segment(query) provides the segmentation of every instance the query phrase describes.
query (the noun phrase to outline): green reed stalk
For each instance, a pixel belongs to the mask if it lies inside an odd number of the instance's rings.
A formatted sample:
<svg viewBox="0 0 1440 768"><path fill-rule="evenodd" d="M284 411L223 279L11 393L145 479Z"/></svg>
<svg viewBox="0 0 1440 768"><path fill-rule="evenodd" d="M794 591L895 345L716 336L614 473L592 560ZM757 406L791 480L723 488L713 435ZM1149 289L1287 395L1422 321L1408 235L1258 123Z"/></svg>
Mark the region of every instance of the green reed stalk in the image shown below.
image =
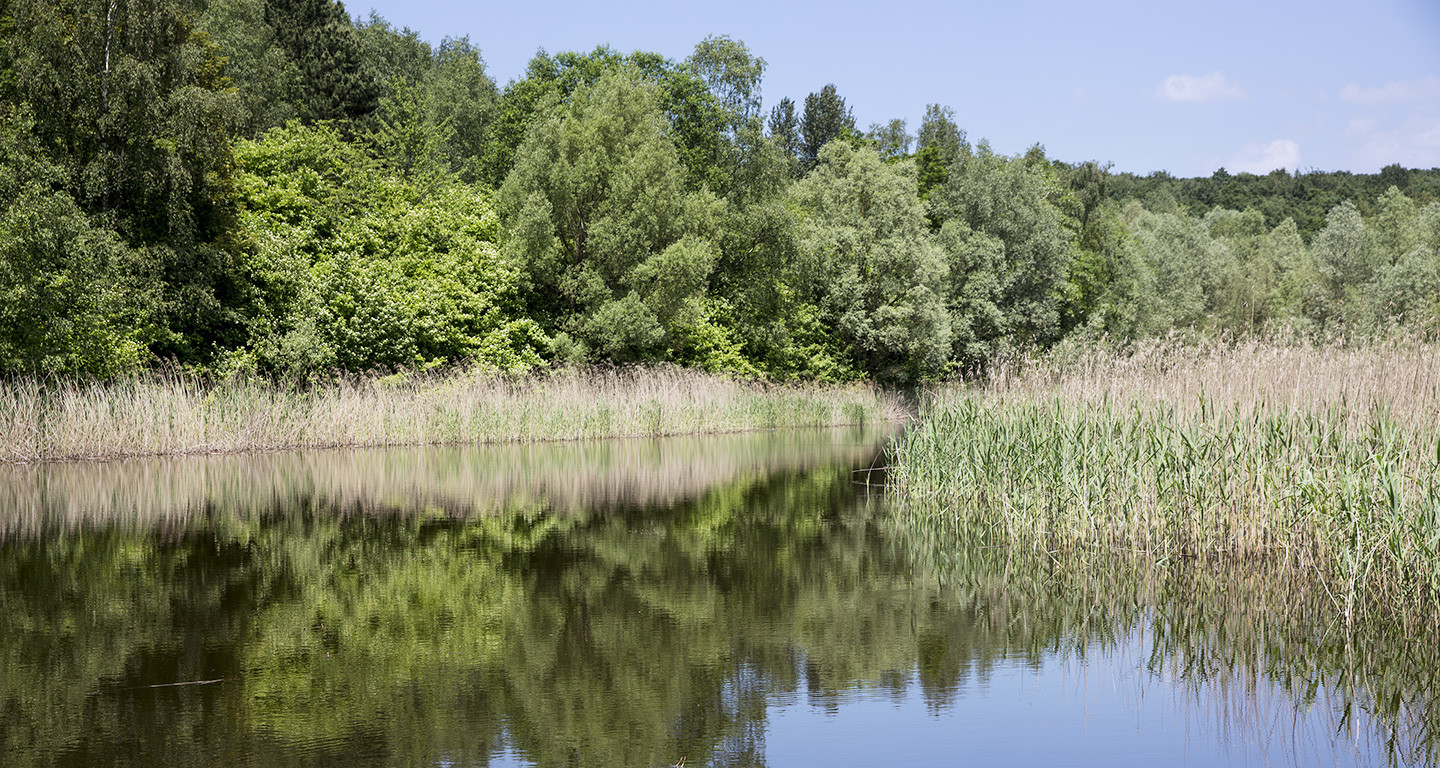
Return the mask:
<svg viewBox="0 0 1440 768"><path fill-rule="evenodd" d="M1188 379L1212 363L1199 353L1188 362L1176 356L1128 390L1102 384L1087 389L1062 376L1049 378L1049 387L1023 377L1002 384L935 392L911 427L892 444L892 487L899 495L1007 542L1059 551L1130 550L1157 559L1228 557L1280 561L1327 577L1348 622L1360 603L1373 604L1378 596L1398 611L1440 606L1440 399L1427 382L1440 377L1440 365L1429 369L1433 378L1396 376L1395 381L1421 382L1419 391L1392 391L1374 381L1342 380L1351 361L1340 355L1334 374L1307 392L1293 390L1282 396L1258 388L1236 397L1223 376L1177 386L1167 380L1178 367ZM1390 376L1396 366L1440 364L1440 355L1429 348L1372 367ZM1248 380L1268 375L1262 365L1257 371L1231 367L1232 377ZM1165 396L1166 386L1184 392L1184 397ZM1313 366L1323 375L1323 360Z"/></svg>

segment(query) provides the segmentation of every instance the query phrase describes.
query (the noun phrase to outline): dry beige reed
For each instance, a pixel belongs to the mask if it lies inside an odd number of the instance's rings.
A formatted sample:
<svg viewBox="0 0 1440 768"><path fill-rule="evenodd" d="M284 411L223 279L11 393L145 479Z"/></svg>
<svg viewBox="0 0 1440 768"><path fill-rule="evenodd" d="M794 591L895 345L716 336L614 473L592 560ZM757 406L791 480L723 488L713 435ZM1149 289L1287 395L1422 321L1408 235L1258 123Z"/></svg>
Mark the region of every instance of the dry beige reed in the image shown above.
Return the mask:
<svg viewBox="0 0 1440 768"><path fill-rule="evenodd" d="M901 417L899 398L870 386L779 385L743 381L686 370L666 369L563 371L520 377L456 374L408 379L371 379L297 388L244 379L211 384L183 376L145 376L98 383L15 381L0 383L0 462L22 462L360 446L454 444L668 435L878 422Z"/></svg>

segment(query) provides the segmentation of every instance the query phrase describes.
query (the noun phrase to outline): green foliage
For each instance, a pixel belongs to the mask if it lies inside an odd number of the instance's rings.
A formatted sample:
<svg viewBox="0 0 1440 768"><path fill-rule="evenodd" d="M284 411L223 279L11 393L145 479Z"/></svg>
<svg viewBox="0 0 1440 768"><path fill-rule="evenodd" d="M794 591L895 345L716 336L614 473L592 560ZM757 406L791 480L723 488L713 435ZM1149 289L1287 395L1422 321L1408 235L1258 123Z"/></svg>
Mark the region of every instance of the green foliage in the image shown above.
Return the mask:
<svg viewBox="0 0 1440 768"><path fill-rule="evenodd" d="M220 348L238 343L239 322L233 307L244 286L238 284L230 239L234 212L229 179L231 137L243 107L222 76L223 60L214 44L194 28L195 14L189 5L173 0L140 0L126 4L85 0L56 4L20 0L7 5L11 20L0 68L14 73L1 86L6 104L28 105L35 122L30 130L61 174L55 183L99 226L113 229L135 258L134 274L141 275L156 298L156 326L143 334L153 354L191 364L206 364Z"/></svg>
<svg viewBox="0 0 1440 768"><path fill-rule="evenodd" d="M867 140L873 142L878 153L888 162L892 162L908 156L913 137L909 135L906 129L906 122L902 119L893 119L887 125L872 124L866 136Z"/></svg>
<svg viewBox="0 0 1440 768"><path fill-rule="evenodd" d="M719 105L728 115L728 122L731 132L738 131L740 127L760 118L761 101L760 84L766 64L763 58L752 56L744 42L725 36L709 36L698 44L685 66L706 83Z"/></svg>
<svg viewBox="0 0 1440 768"><path fill-rule="evenodd" d="M804 112L800 125L801 151L801 166L807 173L819 163L820 150L830 142L854 130L855 126L852 110L848 108L833 84L828 84L819 92L810 94L806 97Z"/></svg>
<svg viewBox="0 0 1440 768"><path fill-rule="evenodd" d="M369 136L377 155L406 179L426 185L437 183L451 171L445 151L454 135L448 120L437 120L429 93L422 87L399 80L391 82L391 94L385 98L376 114L375 125Z"/></svg>
<svg viewBox="0 0 1440 768"><path fill-rule="evenodd" d="M971 154L965 132L956 125L953 109L935 104L929 104L916 137L916 145L919 192L922 199L927 199L932 189L945 183L951 168L961 156Z"/></svg>
<svg viewBox="0 0 1440 768"><path fill-rule="evenodd" d="M426 74L424 85L428 99L428 119L434 124L448 126L449 136L443 150L453 168L460 172L463 179L473 181L480 178L482 157L484 153L486 131L495 115L498 93L494 82L487 73L480 50L471 43L468 37L445 38L434 52L432 68Z"/></svg>
<svg viewBox="0 0 1440 768"><path fill-rule="evenodd" d="M795 113L795 102L787 96L771 109L769 122L770 138L790 162L790 174L799 177L801 169L801 156L804 152L803 146L800 142L800 119Z"/></svg>
<svg viewBox="0 0 1440 768"><path fill-rule="evenodd" d="M1391 165L1378 174L1358 174L1342 171L1310 171L1294 175L1282 169L1265 175L1217 173L1209 177L1178 179L1162 171L1141 177L1129 173L1117 174L1112 179L1109 194L1115 200L1141 199L1151 208L1150 200L1168 197L1185 207L1192 215L1203 215L1216 206L1236 210L1257 209L1264 215L1267 225L1273 228L1287 218L1294 220L1307 243L1326 226L1330 210L1348 199L1365 215L1369 215L1380 198L1393 186L1422 205L1440 200L1440 169L1406 169Z"/></svg>
<svg viewBox="0 0 1440 768"><path fill-rule="evenodd" d="M373 11L368 19L354 26L354 37L358 43L364 63L372 73L382 99L393 92L392 84L398 82L411 86L419 85L433 66L433 53L429 44L420 37L419 33L407 27L399 30Z"/></svg>
<svg viewBox="0 0 1440 768"><path fill-rule="evenodd" d="M1306 307L1311 320L1321 328L1367 331L1381 329L1396 321L1415 321L1435 328L1437 298L1440 294L1440 238L1437 234L1437 224L1440 220L1440 202L1420 207L1393 186L1377 203L1378 213L1367 223L1353 204L1344 203L1333 209L1313 242L1312 253L1316 282L1310 293L1311 303Z"/></svg>
<svg viewBox="0 0 1440 768"><path fill-rule="evenodd" d="M480 172L487 128L495 114L497 91L485 68L479 49L473 46L468 37L447 38L434 50L411 29L397 30L373 13L369 22L356 28L368 63L375 72L383 91L368 132L380 153L409 173L418 164L436 172L442 169L458 172L465 181L473 181Z"/></svg>
<svg viewBox="0 0 1440 768"><path fill-rule="evenodd" d="M920 380L946 372L975 371L1010 347L1048 347L1065 337L1135 339L1183 328L1226 333L1370 334L1400 325L1440 330L1440 173L1390 166L1378 174L1216 174L1200 179L1112 174L1104 163L1060 164L1038 145L1012 159L969 144L951 109L930 103L913 140L901 119L857 133L851 111L832 84L807 97L802 115L788 97L763 114L759 89L766 62L732 37L706 37L683 63L642 51L540 52L500 94L469 38L447 38L437 47L373 14L357 27L336 0L7 0L0 9L0 85L5 121L4 369L111 373L163 358L197 370L251 369L288 374L429 367L468 359L511 369L550 359L670 362L779 378ZM503 227L485 206L497 186ZM911 230L917 205L928 226Z"/></svg>
<svg viewBox="0 0 1440 768"><path fill-rule="evenodd" d="M300 116L302 93L299 68L284 49L277 44L274 30L265 20L265 0L212 0L206 4L197 26L214 43L225 60L224 74L244 106L236 129L240 136L252 137Z"/></svg>
<svg viewBox="0 0 1440 768"><path fill-rule="evenodd" d="M265 0L265 20L274 31L276 44L288 54L298 71L301 89L301 118L307 121L328 120L361 120L376 109L381 89L378 74L366 56L365 47L342 3L337 0ZM392 45L385 54L375 56L375 61L392 70L405 71L405 53ZM412 57L416 45L410 45Z"/></svg>
<svg viewBox="0 0 1440 768"><path fill-rule="evenodd" d="M270 132L259 142L240 142L236 152L246 225L256 244L250 269L262 309L251 322L252 346L232 363L290 375L306 376L336 370L355 372L404 369L470 361L485 367L513 370L538 364L549 343L536 324L519 313L519 274L498 252L499 223L486 197L471 188L432 178L423 187L389 174L332 128L291 126Z"/></svg>
<svg viewBox="0 0 1440 768"><path fill-rule="evenodd" d="M858 367L889 381L913 381L938 373L948 358L951 333L945 307L946 266L943 252L932 242L915 189L914 167L907 163L887 165L872 148L853 149L847 142L833 142L821 152L819 165L790 191L793 204L800 209L800 274L808 279L801 289L819 306Z"/></svg>
<svg viewBox="0 0 1440 768"><path fill-rule="evenodd" d="M510 251L528 269L533 290L530 311L546 320L552 331L563 331L598 356L615 361L662 359L679 325L692 323L692 300L702 296L716 256L708 240L719 203L709 192L688 192L675 143L669 139L658 86L636 70L626 69L604 75L595 85L578 90L563 106L552 97L543 117L533 125L499 196L513 233Z"/></svg>
<svg viewBox="0 0 1440 768"><path fill-rule="evenodd" d="M952 167L944 187L932 190L928 205L934 220L955 223L951 233L942 238L948 250L954 302L951 308L957 359L967 364L975 362L974 354L995 351L997 342L1047 345L1058 339L1067 278L1075 255L1072 238L1058 204L1062 191L1050 165L994 155L983 141L975 153Z"/></svg>
<svg viewBox="0 0 1440 768"><path fill-rule="evenodd" d="M685 67L679 67L657 54L637 51L625 57L604 45L587 54L565 52L552 56L542 51L530 62L525 78L509 84L500 98L495 121L490 128L480 178L498 186L507 178L512 167L519 162L518 152L532 122L542 119L544 112L565 104L577 91L595 84L604 76L628 69L633 75L657 87L655 103L669 121L669 132L685 172L686 184L693 190L705 185L720 194L728 189L728 182L725 171L726 147L722 133L730 124L727 114L710 90L706 82Z"/></svg>
<svg viewBox="0 0 1440 768"><path fill-rule="evenodd" d="M24 110L0 107L0 199L5 201L0 209L0 375L25 374L106 376L134 370L146 358L142 334L148 327L146 299L134 275L127 274L134 256L111 230L96 225L68 193L56 190L63 170L43 155L32 132L35 120Z"/></svg>

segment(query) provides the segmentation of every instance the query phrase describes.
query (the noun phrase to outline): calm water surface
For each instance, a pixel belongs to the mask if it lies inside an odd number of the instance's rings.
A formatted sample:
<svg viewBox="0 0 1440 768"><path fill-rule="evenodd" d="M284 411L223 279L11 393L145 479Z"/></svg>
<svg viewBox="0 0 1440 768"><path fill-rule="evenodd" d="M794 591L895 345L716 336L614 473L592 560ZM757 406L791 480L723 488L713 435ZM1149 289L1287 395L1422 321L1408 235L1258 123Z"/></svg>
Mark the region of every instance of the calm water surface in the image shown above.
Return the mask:
<svg viewBox="0 0 1440 768"><path fill-rule="evenodd" d="M1296 609L1317 599L1291 579L1165 563L1069 563L1010 552L897 514L857 470L877 464L884 432L829 430L556 445L386 450L0 468L0 766L672 766L1188 765L1434 765L1436 639L1379 633L1347 641L1323 612Z"/></svg>

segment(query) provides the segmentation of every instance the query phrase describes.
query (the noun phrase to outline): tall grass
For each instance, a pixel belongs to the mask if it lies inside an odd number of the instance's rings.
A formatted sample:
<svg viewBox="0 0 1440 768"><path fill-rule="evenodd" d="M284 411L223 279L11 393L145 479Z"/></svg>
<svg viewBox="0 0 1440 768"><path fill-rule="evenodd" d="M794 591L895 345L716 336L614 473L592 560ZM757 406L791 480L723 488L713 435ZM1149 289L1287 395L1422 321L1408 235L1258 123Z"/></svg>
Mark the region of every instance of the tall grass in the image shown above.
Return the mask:
<svg viewBox="0 0 1440 768"><path fill-rule="evenodd" d="M184 375L144 376L102 383L15 381L0 383L0 461L15 462L353 446L452 444L668 435L788 427L867 423L899 418L902 412L898 398L869 386L808 386L753 383L679 369L565 371L519 378L457 374L401 380L369 379L298 388L245 379L210 384Z"/></svg>
<svg viewBox="0 0 1440 768"><path fill-rule="evenodd" d="M1440 346L1402 341L1357 348L1276 347L1260 343L1199 348L1160 344L1126 355L1097 351L1064 353L1004 366L988 384L934 392L914 425L893 444L892 486L917 509L963 522L1006 542L1059 551L1132 551L1159 561L1187 558L1267 559L1323 577L1322 584L1349 622L1361 604L1408 617L1433 616L1440 601Z"/></svg>

